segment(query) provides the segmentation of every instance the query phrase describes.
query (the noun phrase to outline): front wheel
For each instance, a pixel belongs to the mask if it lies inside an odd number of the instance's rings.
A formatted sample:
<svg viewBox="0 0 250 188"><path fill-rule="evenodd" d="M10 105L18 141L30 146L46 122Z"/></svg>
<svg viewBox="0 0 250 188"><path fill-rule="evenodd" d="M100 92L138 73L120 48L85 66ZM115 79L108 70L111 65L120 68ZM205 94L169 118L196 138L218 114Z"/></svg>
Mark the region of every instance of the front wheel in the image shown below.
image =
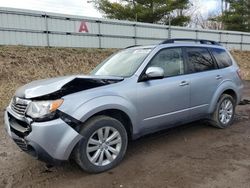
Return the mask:
<svg viewBox="0 0 250 188"><path fill-rule="evenodd" d="M127 148L128 139L126 130L124 126L123 126L121 122L113 118L106 116L96 116L89 120L82 128L80 132L83 138L77 145L75 151L75 160L83 170L92 173L97 173L105 171L110 169L114 167L120 163L124 156Z"/></svg>
<svg viewBox="0 0 250 188"><path fill-rule="evenodd" d="M218 102L215 110L210 121L213 126L220 128L225 128L231 125L233 121L235 112L235 109L236 103L233 97L227 94L223 94L220 98Z"/></svg>

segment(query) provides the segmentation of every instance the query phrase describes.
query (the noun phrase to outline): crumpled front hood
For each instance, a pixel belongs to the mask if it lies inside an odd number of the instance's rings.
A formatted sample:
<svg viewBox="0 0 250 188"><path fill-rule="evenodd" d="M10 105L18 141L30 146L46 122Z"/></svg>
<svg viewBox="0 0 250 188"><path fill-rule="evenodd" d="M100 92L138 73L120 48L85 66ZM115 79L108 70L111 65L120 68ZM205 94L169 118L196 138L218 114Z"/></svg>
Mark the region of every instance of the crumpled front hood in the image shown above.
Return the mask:
<svg viewBox="0 0 250 188"><path fill-rule="evenodd" d="M121 77L105 76L97 76L79 75L76 75L72 76L67 76L48 79L46 79L34 81L23 86L17 89L15 95L21 98L31 99L32 98L37 98L48 95L52 94L53 96L58 95L57 98L68 94L73 93L84 90L102 86L118 82L123 80L123 78Z"/></svg>

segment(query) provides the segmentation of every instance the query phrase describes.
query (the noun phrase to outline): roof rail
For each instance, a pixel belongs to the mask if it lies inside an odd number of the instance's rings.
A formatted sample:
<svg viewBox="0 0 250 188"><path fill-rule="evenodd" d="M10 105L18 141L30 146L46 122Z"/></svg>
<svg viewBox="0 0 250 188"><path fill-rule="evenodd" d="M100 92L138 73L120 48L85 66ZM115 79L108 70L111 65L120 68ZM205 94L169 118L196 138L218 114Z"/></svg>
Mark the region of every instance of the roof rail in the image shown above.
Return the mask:
<svg viewBox="0 0 250 188"><path fill-rule="evenodd" d="M127 49L139 46L142 46L140 45L133 45L131 46L126 47L123 49Z"/></svg>
<svg viewBox="0 0 250 188"><path fill-rule="evenodd" d="M221 46L221 44L215 41L208 40L204 39L199 39L183 38L172 38L174 39L169 39L165 40L159 44L165 44L174 43L176 41L184 41L199 42L201 44L216 45Z"/></svg>

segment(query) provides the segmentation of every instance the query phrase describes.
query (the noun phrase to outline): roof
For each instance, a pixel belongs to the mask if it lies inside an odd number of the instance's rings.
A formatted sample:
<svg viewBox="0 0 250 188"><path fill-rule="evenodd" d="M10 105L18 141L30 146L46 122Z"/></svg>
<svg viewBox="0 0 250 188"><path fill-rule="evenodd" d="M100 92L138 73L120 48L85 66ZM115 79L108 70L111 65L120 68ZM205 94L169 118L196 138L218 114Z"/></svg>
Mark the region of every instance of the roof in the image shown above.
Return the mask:
<svg viewBox="0 0 250 188"><path fill-rule="evenodd" d="M138 45L130 46L124 49L133 48L133 49L150 48L154 48L158 46L162 46L163 45L167 47L176 46L176 47L183 46L191 46L202 47L200 46L207 47L224 48L220 43L215 41L203 39L199 39L183 38L175 38L171 39L167 39L160 43L161 44L155 45L148 45L144 46L142 45Z"/></svg>

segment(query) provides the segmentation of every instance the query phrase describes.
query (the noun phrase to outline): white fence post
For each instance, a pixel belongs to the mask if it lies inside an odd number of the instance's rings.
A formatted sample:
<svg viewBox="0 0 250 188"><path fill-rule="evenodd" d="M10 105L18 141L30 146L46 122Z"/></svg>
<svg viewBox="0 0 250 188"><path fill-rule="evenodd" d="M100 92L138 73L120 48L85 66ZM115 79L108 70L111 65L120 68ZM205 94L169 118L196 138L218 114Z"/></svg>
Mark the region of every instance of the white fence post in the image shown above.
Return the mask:
<svg viewBox="0 0 250 188"><path fill-rule="evenodd" d="M46 34L47 47L50 47L49 35L48 24L48 15L46 14L44 14L45 21L45 25L46 31L45 30Z"/></svg>
<svg viewBox="0 0 250 188"><path fill-rule="evenodd" d="M102 37L101 30L101 22L102 21L98 20L96 22L98 25L98 44L99 48L102 48L101 37Z"/></svg>
<svg viewBox="0 0 250 188"><path fill-rule="evenodd" d="M137 29L136 24L133 24L134 30L134 44L137 45Z"/></svg>

